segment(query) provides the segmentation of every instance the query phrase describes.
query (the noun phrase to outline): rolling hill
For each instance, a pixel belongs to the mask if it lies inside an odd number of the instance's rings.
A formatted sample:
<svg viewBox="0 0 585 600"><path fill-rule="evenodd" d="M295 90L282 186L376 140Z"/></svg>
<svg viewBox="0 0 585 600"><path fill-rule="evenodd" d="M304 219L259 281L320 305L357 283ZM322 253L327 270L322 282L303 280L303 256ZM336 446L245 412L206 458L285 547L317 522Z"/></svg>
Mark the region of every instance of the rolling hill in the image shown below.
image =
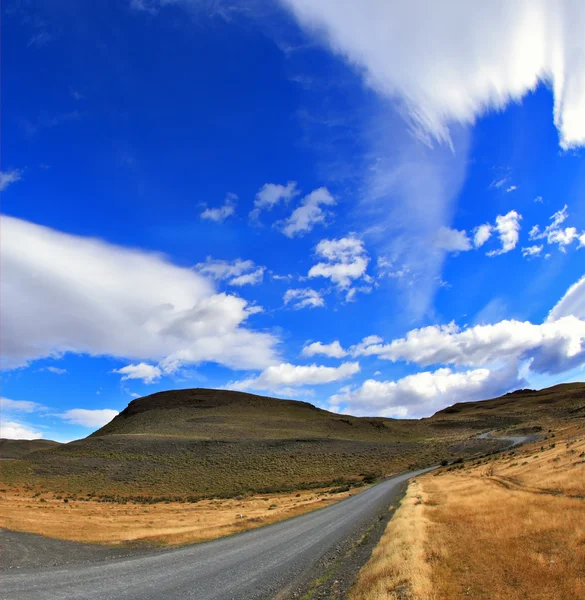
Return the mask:
<svg viewBox="0 0 585 600"><path fill-rule="evenodd" d="M541 429L551 420L581 418L585 415L585 384L567 384L538 392L523 390L489 401L456 404L427 419L411 420L354 417L328 412L305 402L289 401L224 390L196 389L162 392L134 400L108 424L84 439L33 453L1 465L3 481L11 485L26 485L74 494L87 494L105 498L134 498L141 496L164 498L193 498L229 496L332 485L347 485L379 474L384 475L497 448L499 441L474 438L481 431L506 428L516 431Z"/></svg>
<svg viewBox="0 0 585 600"><path fill-rule="evenodd" d="M24 456L29 453L58 446L60 443L55 441L43 439L25 440L19 440L0 438L0 459L16 459Z"/></svg>

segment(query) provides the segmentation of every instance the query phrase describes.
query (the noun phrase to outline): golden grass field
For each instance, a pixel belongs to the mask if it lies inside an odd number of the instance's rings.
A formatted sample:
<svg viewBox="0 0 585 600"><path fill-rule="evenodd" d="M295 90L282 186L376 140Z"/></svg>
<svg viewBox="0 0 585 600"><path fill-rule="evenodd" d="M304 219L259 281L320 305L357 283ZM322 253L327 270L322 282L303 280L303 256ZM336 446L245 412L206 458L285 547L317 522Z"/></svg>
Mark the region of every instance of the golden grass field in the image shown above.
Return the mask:
<svg viewBox="0 0 585 600"><path fill-rule="evenodd" d="M233 534L295 516L326 506L359 492L363 487L350 491L333 493L329 490L315 490L240 498L203 500L193 503L170 502L153 504L109 503L56 498L51 494L32 495L24 490L10 490L0 496L0 527L12 530L38 534L67 540L110 544L127 543L142 543L172 545L205 541Z"/></svg>
<svg viewBox="0 0 585 600"><path fill-rule="evenodd" d="M361 571L352 592L351 600L455 600L467 598L491 600L583 600L585 596L585 425L581 423L557 427L545 440L490 458L472 461L421 477L410 486L406 496L369 561Z"/></svg>

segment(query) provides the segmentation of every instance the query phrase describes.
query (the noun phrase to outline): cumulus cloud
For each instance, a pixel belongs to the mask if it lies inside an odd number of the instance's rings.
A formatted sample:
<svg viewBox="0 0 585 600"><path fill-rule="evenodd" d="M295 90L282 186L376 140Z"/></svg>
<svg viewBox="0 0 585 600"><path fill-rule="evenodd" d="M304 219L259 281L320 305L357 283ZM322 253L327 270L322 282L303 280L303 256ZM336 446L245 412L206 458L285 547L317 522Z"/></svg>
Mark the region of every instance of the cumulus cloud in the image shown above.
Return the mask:
<svg viewBox="0 0 585 600"><path fill-rule="evenodd" d="M438 248L450 252L470 251L472 247L471 242L465 230L457 230L446 227L442 227L438 230L435 243Z"/></svg>
<svg viewBox="0 0 585 600"><path fill-rule="evenodd" d="M340 289L347 289L351 286L352 282L365 276L369 258L362 241L355 237L351 236L346 238L336 239L324 239L319 242L315 251L317 256L325 260L311 267L308 274L309 278L321 277L328 278Z"/></svg>
<svg viewBox="0 0 585 600"><path fill-rule="evenodd" d="M486 256L497 256L509 252L515 248L518 242L519 237L520 223L522 216L513 210L504 215L497 215L495 229L497 231L501 244L501 249L488 252Z"/></svg>
<svg viewBox="0 0 585 600"><path fill-rule="evenodd" d="M103 426L110 422L113 418L119 414L118 411L111 409L94 409L96 410L76 408L66 411L58 416L65 421L71 424L78 425L89 428L98 428Z"/></svg>
<svg viewBox="0 0 585 600"><path fill-rule="evenodd" d="M358 362L346 362L337 367L331 367L315 365L295 365L288 363L270 366L256 377L228 383L227 389L242 390L252 389L261 390L277 390L285 386L294 388L300 386L325 384L345 379L359 372L360 367Z"/></svg>
<svg viewBox="0 0 585 600"><path fill-rule="evenodd" d="M566 253L566 247L570 245L575 241L579 241L579 247L585 246L585 232L578 232L575 227L561 227L568 217L568 206L565 204L563 208L555 213L550 217L551 223L541 231L538 225L533 226L529 233L529 239L534 240L545 239L548 244L556 244L561 252Z"/></svg>
<svg viewBox="0 0 585 600"><path fill-rule="evenodd" d="M343 358L348 354L346 350L343 349L339 341L337 340L329 344L324 344L321 342L314 342L304 347L302 351L302 356L308 356L323 355L334 358Z"/></svg>
<svg viewBox="0 0 585 600"><path fill-rule="evenodd" d="M146 384L150 384L156 382L162 376L162 371L160 367L142 362L137 364L131 364L119 369L116 369L112 372L123 375L121 379L122 381L127 380L141 380Z"/></svg>
<svg viewBox="0 0 585 600"><path fill-rule="evenodd" d="M332 50L358 69L370 86L381 94L403 103L406 115L421 136L450 141L452 125L472 123L489 108L502 108L510 102L519 100L540 83L551 84L554 100L554 122L559 132L561 147L568 148L585 144L585 88L583 76L583 32L585 28L585 11L581 3L570 0L532 2L528 0L497 0L481 5L460 0L416 2L368 0L358 3L351 0L315 2L311 0L282 0L304 28L312 32Z"/></svg>
<svg viewBox="0 0 585 600"><path fill-rule="evenodd" d="M0 193L6 190L8 186L22 179L22 171L18 169L12 169L4 171L0 171Z"/></svg>
<svg viewBox="0 0 585 600"><path fill-rule="evenodd" d="M486 223L488 224L483 224L477 227L473 230L474 237L473 239L475 248L478 248L484 245L488 241L492 234L493 228L492 224Z"/></svg>
<svg viewBox="0 0 585 600"><path fill-rule="evenodd" d="M316 224L324 223L327 215L326 211L321 206L335 206L336 202L325 186L312 191L302 199L300 204L287 219L280 221L277 225L286 236L291 238L297 235L303 234L311 231Z"/></svg>
<svg viewBox="0 0 585 600"><path fill-rule="evenodd" d="M564 295L548 314L547 322L554 322L565 317L572 316L585 321L585 276L584 276L570 287Z"/></svg>
<svg viewBox="0 0 585 600"><path fill-rule="evenodd" d="M223 293L218 295L210 282L193 270L175 266L160 255L113 245L100 240L71 235L4 215L1 221L3 296L0 307L2 324L0 335L4 368L23 366L38 358L60 355L67 352L114 356L131 361L152 361L165 364L192 364L208 361L216 362L232 368L261 369L277 362L275 347L278 341L273 335L244 328L246 319L258 309L241 298Z"/></svg>
<svg viewBox="0 0 585 600"><path fill-rule="evenodd" d="M194 267L202 274L217 280L226 280L228 284L233 286L254 285L261 283L264 277L265 267L256 265L253 261L237 259L233 261L217 260L207 257L205 262L199 263Z"/></svg>
<svg viewBox="0 0 585 600"><path fill-rule="evenodd" d="M4 419L0 419L0 438L13 439L24 439L28 440L35 439L39 439L43 437L42 432L36 431L28 425L12 421L8 421Z"/></svg>
<svg viewBox="0 0 585 600"><path fill-rule="evenodd" d="M300 194L295 181L289 181L286 185L267 183L263 185L256 195L254 202L254 207L249 215L252 220L257 220L262 210L270 210L282 201L287 202L296 196Z"/></svg>
<svg viewBox="0 0 585 600"><path fill-rule="evenodd" d="M558 373L585 364L585 322L573 316L566 316L554 321L548 321L540 325L512 320L504 320L494 324L460 328L454 323L426 327L412 330L404 337L385 344L374 338L349 349L354 356L374 355L386 360L411 362L423 366L438 364L450 364L458 366L480 366L510 361L531 359L531 371L543 373Z"/></svg>
<svg viewBox="0 0 585 600"><path fill-rule="evenodd" d="M235 207L238 196L232 193L228 193L222 206L214 208L206 208L200 215L202 219L209 220L216 222L222 222L229 217L235 214Z"/></svg>
<svg viewBox="0 0 585 600"><path fill-rule="evenodd" d="M293 308L297 309L322 307L325 306L325 301L319 292L311 288L298 288L287 290L284 295L283 298L285 305L291 304Z"/></svg>
<svg viewBox="0 0 585 600"><path fill-rule="evenodd" d="M359 416L380 416L398 418L417 418L430 416L436 411L454 403L485 399L500 395L515 388L522 387L525 383L517 374L515 368L492 371L485 368L456 372L449 368L442 368L432 372L422 372L407 376L396 381L381 381L369 379L357 388L346 386L330 398L329 403L332 410L339 412L346 412Z"/></svg>

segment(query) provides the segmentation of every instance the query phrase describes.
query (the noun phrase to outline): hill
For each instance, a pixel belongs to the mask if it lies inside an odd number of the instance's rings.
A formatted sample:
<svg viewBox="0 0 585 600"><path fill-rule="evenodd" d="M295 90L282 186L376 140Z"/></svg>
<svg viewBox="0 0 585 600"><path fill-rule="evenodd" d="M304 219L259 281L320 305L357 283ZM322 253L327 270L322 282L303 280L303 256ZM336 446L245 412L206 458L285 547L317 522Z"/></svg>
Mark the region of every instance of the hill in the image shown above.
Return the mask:
<svg viewBox="0 0 585 600"><path fill-rule="evenodd" d="M20 458L32 452L55 447L61 444L55 441L43 439L27 440L19 440L0 438L0 459L15 459Z"/></svg>
<svg viewBox="0 0 585 600"><path fill-rule="evenodd" d="M558 385L538 391L529 389L517 390L494 399L477 402L457 403L438 412L428 420L436 427L454 427L463 426L475 428L496 429L516 427L513 431L520 433L529 432L550 422L585 417L585 383L571 383Z"/></svg>
<svg viewBox="0 0 585 600"><path fill-rule="evenodd" d="M500 428L543 428L550 419L566 419L583 416L585 404L585 384L570 384L536 392L531 391L507 395L490 401L456 404L427 419L411 420L354 417L328 412L305 402L288 401L231 391L202 389L168 391L135 400L109 423L87 438L29 455L2 465L2 480L15 486L29 481L34 485L73 494L89 494L105 498L146 496L181 498L217 497L335 485L349 485L353 482L453 459L461 455L486 452L498 447L497 440L476 439L476 433Z"/></svg>

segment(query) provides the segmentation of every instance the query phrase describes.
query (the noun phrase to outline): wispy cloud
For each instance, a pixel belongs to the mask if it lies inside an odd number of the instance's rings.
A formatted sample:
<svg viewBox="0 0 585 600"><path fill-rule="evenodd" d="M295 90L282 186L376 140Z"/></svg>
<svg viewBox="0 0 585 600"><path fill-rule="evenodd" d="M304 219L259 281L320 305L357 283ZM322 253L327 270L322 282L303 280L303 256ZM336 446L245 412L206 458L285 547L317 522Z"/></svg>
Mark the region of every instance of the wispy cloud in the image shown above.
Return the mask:
<svg viewBox="0 0 585 600"><path fill-rule="evenodd" d="M225 280L228 284L233 286L256 285L262 282L264 275L265 267L256 265L253 261L237 259L233 261L218 260L207 257L205 262L199 263L194 267L202 274L217 280Z"/></svg>
<svg viewBox="0 0 585 600"><path fill-rule="evenodd" d="M533 226L529 233L530 240L546 240L548 244L557 245L559 250L565 254L566 248L574 242L579 241L579 248L585 247L585 231L580 232L574 227L560 227L568 219L568 206L565 204L563 208L556 212L550 217L551 223L541 231L538 225Z"/></svg>
<svg viewBox="0 0 585 600"><path fill-rule="evenodd" d="M205 208L201 214L201 218L205 220L210 220L216 222L222 222L231 216L235 214L235 208L238 197L236 194L228 193L225 199L224 204L219 207L211 208Z"/></svg>
<svg viewBox="0 0 585 600"><path fill-rule="evenodd" d="M21 180L22 178L22 170L18 169L8 169L10 170L0 171L0 192L5 191L11 184Z"/></svg>
<svg viewBox="0 0 585 600"><path fill-rule="evenodd" d="M78 425L89 428L96 429L105 425L111 421L114 417L118 415L118 411L111 409L88 409L76 408L65 411L58 416L65 421L74 425Z"/></svg>

